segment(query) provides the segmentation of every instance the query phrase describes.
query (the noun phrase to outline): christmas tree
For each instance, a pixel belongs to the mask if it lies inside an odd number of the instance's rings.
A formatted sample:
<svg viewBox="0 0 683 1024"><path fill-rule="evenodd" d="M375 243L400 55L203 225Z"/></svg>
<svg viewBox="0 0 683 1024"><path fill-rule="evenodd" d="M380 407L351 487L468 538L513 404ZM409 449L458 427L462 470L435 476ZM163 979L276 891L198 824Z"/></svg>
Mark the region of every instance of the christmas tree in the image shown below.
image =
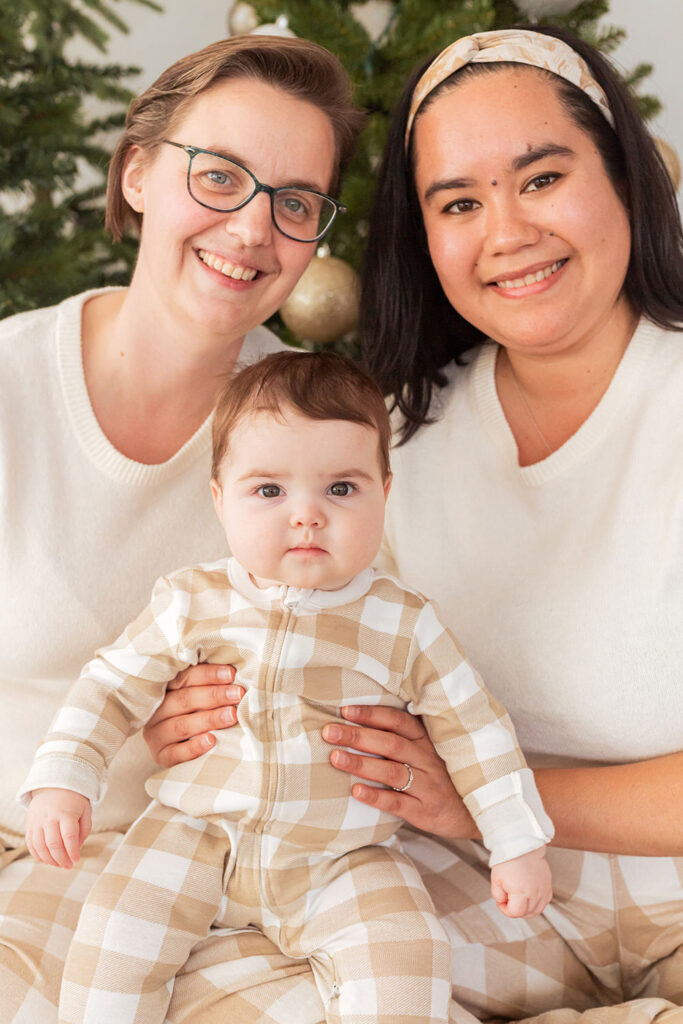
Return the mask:
<svg viewBox="0 0 683 1024"><path fill-rule="evenodd" d="M114 245L104 231L102 203L109 152L96 141L99 134L122 125L130 94L121 81L139 69L114 65L100 66L68 57L69 44L80 36L105 53L108 36L105 24L123 32L128 28L113 9L118 0L3 0L0 12L0 316L50 304L86 288L128 281L135 251L133 242ZM101 117L88 116L85 103L90 95L109 104L111 112ZM93 185L79 187L85 170ZM133 0L160 11L152 0Z"/></svg>
<svg viewBox="0 0 683 1024"><path fill-rule="evenodd" d="M356 156L345 177L341 199L349 211L336 221L328 241L332 253L358 270L362 262L369 215L374 196L374 183L392 112L411 70L460 36L522 24L550 23L567 28L608 53L617 47L626 34L620 29L597 24L608 11L608 0L497 0L380 0L374 4L374 12L386 14L378 35L364 26L364 9L369 5L343 0L249 0L249 7L241 2L231 18L248 27L250 7L254 23L282 24L283 15L291 32L324 45L339 56L354 83L356 101L367 113L366 128L360 140ZM277 316L268 324L287 341L296 344L297 336ZM653 116L661 107L655 98L637 97L642 115ZM639 65L627 80L634 90L652 69L649 65ZM345 338L336 348L354 354L352 339Z"/></svg>

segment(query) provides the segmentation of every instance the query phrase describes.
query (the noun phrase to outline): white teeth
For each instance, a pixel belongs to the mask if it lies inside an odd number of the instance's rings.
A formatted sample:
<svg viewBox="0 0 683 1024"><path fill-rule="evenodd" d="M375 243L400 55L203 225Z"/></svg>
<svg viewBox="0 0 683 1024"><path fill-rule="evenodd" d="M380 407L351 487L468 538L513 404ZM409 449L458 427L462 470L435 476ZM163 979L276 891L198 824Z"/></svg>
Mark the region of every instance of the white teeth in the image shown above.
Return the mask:
<svg viewBox="0 0 683 1024"><path fill-rule="evenodd" d="M565 259L555 262L551 265L534 273L527 274L524 278L520 278L497 281L495 282L496 286L506 289L515 288L519 288L539 282L547 278L556 272L567 261Z"/></svg>
<svg viewBox="0 0 683 1024"><path fill-rule="evenodd" d="M233 265L217 256L201 249L197 250L199 258L207 265L226 276L238 280L252 281L258 273L256 269Z"/></svg>

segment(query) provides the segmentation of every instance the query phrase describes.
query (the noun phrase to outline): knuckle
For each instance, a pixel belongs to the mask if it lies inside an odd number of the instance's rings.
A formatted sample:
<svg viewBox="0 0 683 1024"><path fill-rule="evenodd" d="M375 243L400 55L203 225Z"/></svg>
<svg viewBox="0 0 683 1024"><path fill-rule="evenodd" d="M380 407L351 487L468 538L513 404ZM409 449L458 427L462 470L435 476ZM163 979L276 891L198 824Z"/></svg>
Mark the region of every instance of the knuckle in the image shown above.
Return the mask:
<svg viewBox="0 0 683 1024"><path fill-rule="evenodd" d="M191 692L186 688L185 688L178 691L176 698L177 704L180 711L185 711L189 710L191 702Z"/></svg>
<svg viewBox="0 0 683 1024"><path fill-rule="evenodd" d="M401 740L398 736L391 734L386 737L386 755L395 761L398 759L400 752Z"/></svg>
<svg viewBox="0 0 683 1024"><path fill-rule="evenodd" d="M176 738L182 740L187 739L190 735L190 728L188 718L184 716L179 716L173 720L173 731Z"/></svg>

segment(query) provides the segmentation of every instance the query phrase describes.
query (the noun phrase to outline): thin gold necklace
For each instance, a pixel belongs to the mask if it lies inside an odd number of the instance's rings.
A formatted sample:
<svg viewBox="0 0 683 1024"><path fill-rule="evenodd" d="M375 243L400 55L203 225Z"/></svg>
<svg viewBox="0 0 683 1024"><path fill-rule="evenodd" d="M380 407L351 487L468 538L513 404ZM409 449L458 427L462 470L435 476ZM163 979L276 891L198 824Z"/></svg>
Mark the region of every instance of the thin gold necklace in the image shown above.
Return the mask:
<svg viewBox="0 0 683 1024"><path fill-rule="evenodd" d="M554 450L541 429L525 395L522 390L506 349L505 351L506 359L515 389L527 413L530 420L534 427L546 450L549 456Z"/></svg>

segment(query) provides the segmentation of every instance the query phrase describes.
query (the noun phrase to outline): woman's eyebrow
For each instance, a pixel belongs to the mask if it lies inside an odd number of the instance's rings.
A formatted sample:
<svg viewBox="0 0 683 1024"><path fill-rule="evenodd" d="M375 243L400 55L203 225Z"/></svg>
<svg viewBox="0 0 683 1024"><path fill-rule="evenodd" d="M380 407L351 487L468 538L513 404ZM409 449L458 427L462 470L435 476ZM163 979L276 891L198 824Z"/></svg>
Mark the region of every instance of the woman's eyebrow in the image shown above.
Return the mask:
<svg viewBox="0 0 683 1024"><path fill-rule="evenodd" d="M534 163L552 156L575 156L574 151L568 147L552 143L549 143L530 148L523 154L513 159L510 163L511 170L516 172L524 169ZM434 181L426 190L424 196L426 202L435 192L469 188L477 186L477 179L470 177L456 177Z"/></svg>
<svg viewBox="0 0 683 1024"><path fill-rule="evenodd" d="M513 159L511 166L513 171L517 171L522 170L534 163L552 156L574 156L575 152L571 148L553 143L546 144L529 148L525 153Z"/></svg>
<svg viewBox="0 0 683 1024"><path fill-rule="evenodd" d="M220 146L208 146L203 148L207 151L215 155L231 161L240 165L251 171L249 163L240 155L232 151L229 151ZM276 187L288 189L301 189L325 194L321 186L312 181L301 179L291 179Z"/></svg>

